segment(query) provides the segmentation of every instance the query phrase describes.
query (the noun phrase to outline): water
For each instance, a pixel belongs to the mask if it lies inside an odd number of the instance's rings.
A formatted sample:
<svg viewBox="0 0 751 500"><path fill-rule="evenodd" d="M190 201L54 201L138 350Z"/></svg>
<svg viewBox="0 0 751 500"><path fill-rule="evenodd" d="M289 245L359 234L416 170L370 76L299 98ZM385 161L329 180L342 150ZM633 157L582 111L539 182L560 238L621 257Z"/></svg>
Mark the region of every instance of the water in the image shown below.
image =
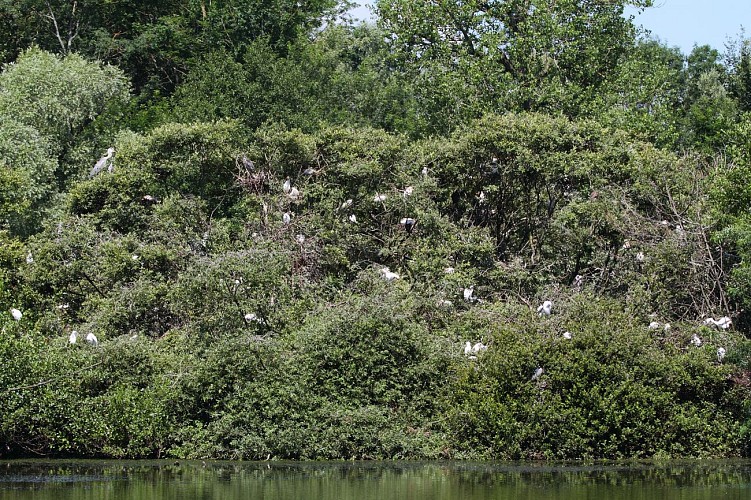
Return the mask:
<svg viewBox="0 0 751 500"><path fill-rule="evenodd" d="M628 463L569 463L565 464L469 462L356 462L282 463L133 461L0 461L0 500L47 499L103 499L112 500L127 499L160 500L173 498L211 500L261 499L266 500L297 499L379 500L383 499L436 500L460 499L464 500L509 499L528 500L567 499L650 500L751 499L751 461L632 462Z"/></svg>

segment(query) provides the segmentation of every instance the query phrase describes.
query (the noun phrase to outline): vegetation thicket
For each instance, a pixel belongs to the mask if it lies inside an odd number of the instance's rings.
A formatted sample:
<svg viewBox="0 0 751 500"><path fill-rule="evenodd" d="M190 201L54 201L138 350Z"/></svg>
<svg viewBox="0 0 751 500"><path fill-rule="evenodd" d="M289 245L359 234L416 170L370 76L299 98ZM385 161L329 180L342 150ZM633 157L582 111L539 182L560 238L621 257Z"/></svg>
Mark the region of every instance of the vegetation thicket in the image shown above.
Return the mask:
<svg viewBox="0 0 751 500"><path fill-rule="evenodd" d="M380 0L376 25L336 21L348 2L161 2L158 7L132 2L30 2L0 4L0 257L0 455L249 459L407 458L548 459L748 456L751 451L751 317L751 184L751 43L742 35L721 53L709 46L695 47L690 55L639 35L622 10L626 4L649 8L651 1L423 2Z"/></svg>

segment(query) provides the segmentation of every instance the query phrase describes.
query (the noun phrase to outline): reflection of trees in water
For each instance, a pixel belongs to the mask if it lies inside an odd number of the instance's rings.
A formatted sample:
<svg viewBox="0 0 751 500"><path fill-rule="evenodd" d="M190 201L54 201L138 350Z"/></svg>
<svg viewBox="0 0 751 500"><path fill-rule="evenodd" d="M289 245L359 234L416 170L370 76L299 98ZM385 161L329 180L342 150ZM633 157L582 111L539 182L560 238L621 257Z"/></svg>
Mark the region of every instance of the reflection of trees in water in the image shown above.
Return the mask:
<svg viewBox="0 0 751 500"><path fill-rule="evenodd" d="M416 498L496 498L499 492L513 492L516 498L544 498L545 492L556 492L574 496L583 492L620 495L631 488L696 488L751 484L751 461L731 461L584 463L549 464L544 463L406 462L332 462L308 463L280 462L206 462L52 461L28 461L6 462L0 469L0 490L19 489L47 490L56 498L75 498L77 489L84 488L92 494L107 492L107 498L160 498L171 496L178 487L181 498L219 499L252 498L328 498L335 492L337 498L387 498L407 495ZM697 493L687 498L705 498Z"/></svg>

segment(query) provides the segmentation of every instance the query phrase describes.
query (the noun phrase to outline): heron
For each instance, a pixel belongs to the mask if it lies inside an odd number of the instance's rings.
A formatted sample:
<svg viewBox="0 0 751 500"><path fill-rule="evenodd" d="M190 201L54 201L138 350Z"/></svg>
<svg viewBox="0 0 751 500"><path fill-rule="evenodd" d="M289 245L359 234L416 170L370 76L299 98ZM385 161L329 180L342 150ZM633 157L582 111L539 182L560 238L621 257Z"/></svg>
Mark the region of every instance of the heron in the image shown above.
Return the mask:
<svg viewBox="0 0 751 500"><path fill-rule="evenodd" d="M29 251L26 256L26 263L28 264L32 264L34 261L33 256L31 251Z"/></svg>
<svg viewBox="0 0 751 500"><path fill-rule="evenodd" d="M248 158L246 157L248 156L243 155L241 159L241 161L247 172L253 172L255 169L255 165L253 161Z"/></svg>
<svg viewBox="0 0 751 500"><path fill-rule="evenodd" d="M700 337L696 334L694 333L692 336L690 343L695 346L698 347L699 347L702 345L702 341Z"/></svg>
<svg viewBox="0 0 751 500"><path fill-rule="evenodd" d="M357 223L357 219L355 215L356 214L351 214L350 216L349 214L348 220L352 223Z"/></svg>
<svg viewBox="0 0 751 500"><path fill-rule="evenodd" d="M543 315L548 316L552 315L551 314L552 308L553 305L551 301L547 300L537 308L538 315L543 316Z"/></svg>
<svg viewBox="0 0 751 500"><path fill-rule="evenodd" d="M428 178L428 172L429 174L428 169L426 165L425 167L423 167L421 171L421 175L425 178Z"/></svg>
<svg viewBox="0 0 751 500"><path fill-rule="evenodd" d="M98 346L99 343L97 337L92 333L88 333L85 338L86 342L93 346Z"/></svg>
<svg viewBox="0 0 751 500"><path fill-rule="evenodd" d="M70 335L68 340L70 344L75 344L77 343L77 339L78 333L76 330L73 330Z"/></svg>
<svg viewBox="0 0 751 500"><path fill-rule="evenodd" d="M408 234L412 234L411 233L415 226L417 221L414 218L410 217L405 217L400 220L400 225L404 226L404 227Z"/></svg>
<svg viewBox="0 0 751 500"><path fill-rule="evenodd" d="M382 194L376 193L373 199L373 201L377 203L380 202L384 202L387 198L388 197L384 194Z"/></svg>
<svg viewBox="0 0 751 500"><path fill-rule="evenodd" d="M282 218L284 224L286 225L290 224L291 220L291 216L289 212L284 212Z"/></svg>
<svg viewBox="0 0 751 500"><path fill-rule="evenodd" d="M671 324L669 323L665 323L663 327L664 331L666 332L670 330L671 328Z"/></svg>
<svg viewBox="0 0 751 500"><path fill-rule="evenodd" d="M537 380L543 375L544 371L545 370L541 367L538 367L532 376L531 380L533 381Z"/></svg>
<svg viewBox="0 0 751 500"><path fill-rule="evenodd" d="M340 205L340 210L344 210L348 208L353 205L353 201L352 199L348 199Z"/></svg>
<svg viewBox="0 0 751 500"><path fill-rule="evenodd" d="M645 254L642 252L638 252L635 257L635 260L640 263L643 263L645 260Z"/></svg>
<svg viewBox="0 0 751 500"><path fill-rule="evenodd" d="M149 194L147 194L142 197L142 201L146 204L148 205L152 205L158 203L159 203L159 199Z"/></svg>
<svg viewBox="0 0 751 500"><path fill-rule="evenodd" d="M479 203L483 204L486 200L486 196L484 192L485 191L480 191L477 196L479 201Z"/></svg>
<svg viewBox="0 0 751 500"><path fill-rule="evenodd" d="M723 347L719 347L717 350L717 359L719 363L722 363L725 357L726 353L726 349Z"/></svg>
<svg viewBox="0 0 751 500"><path fill-rule="evenodd" d="M319 172L311 167L307 167L303 172L304 175L308 176L312 176L318 173Z"/></svg>
<svg viewBox="0 0 751 500"><path fill-rule="evenodd" d="M384 267L379 270L379 272L381 275L382 279L383 279L388 282L390 282L400 278L400 276L396 273L392 272L388 267Z"/></svg>
<svg viewBox="0 0 751 500"><path fill-rule="evenodd" d="M571 332L567 331L566 330L563 334L563 338L569 340L573 339L572 338L572 336Z"/></svg>
<svg viewBox="0 0 751 500"><path fill-rule="evenodd" d="M244 315L244 319L248 322L255 321L255 322L259 322L261 321L255 313L248 313Z"/></svg>
<svg viewBox="0 0 751 500"><path fill-rule="evenodd" d="M456 270L452 267L447 267L444 269L444 273L447 274L453 274L455 271Z"/></svg>
<svg viewBox="0 0 751 500"><path fill-rule="evenodd" d="M406 197L411 196L413 193L413 186L409 186L405 188L403 192L403 196Z"/></svg>
<svg viewBox="0 0 751 500"><path fill-rule="evenodd" d="M283 192L288 195L291 189L291 183L289 177L288 176L282 186Z"/></svg>
<svg viewBox="0 0 751 500"><path fill-rule="evenodd" d="M106 154L97 161L95 165L92 169L89 176L90 178L95 176L99 173L106 167L107 163L111 158L114 153L115 149L111 147L107 149ZM108 170L111 172L113 168L111 164Z"/></svg>
<svg viewBox="0 0 751 500"><path fill-rule="evenodd" d="M14 320L19 321L21 320L23 315L21 311L15 308L11 308L11 314Z"/></svg>
<svg viewBox="0 0 751 500"><path fill-rule="evenodd" d="M474 285L472 285L468 288L464 288L463 293L464 300L467 302L473 302L477 299L474 296Z"/></svg>
<svg viewBox="0 0 751 500"><path fill-rule="evenodd" d="M483 351L487 350L487 346L481 342L477 342L473 346L470 341L466 341L464 349L464 354L468 356L475 355Z"/></svg>
<svg viewBox="0 0 751 500"><path fill-rule="evenodd" d="M449 300L444 299L439 302L439 306L441 306L445 308L449 308L453 307L453 302Z"/></svg>
<svg viewBox="0 0 751 500"><path fill-rule="evenodd" d="M649 329L651 330L655 330L659 328L660 328L660 323L655 321L652 321L648 326Z"/></svg>
<svg viewBox="0 0 751 500"><path fill-rule="evenodd" d="M306 238L305 237L303 234L297 234L295 237L296 242L301 245L304 243Z"/></svg>

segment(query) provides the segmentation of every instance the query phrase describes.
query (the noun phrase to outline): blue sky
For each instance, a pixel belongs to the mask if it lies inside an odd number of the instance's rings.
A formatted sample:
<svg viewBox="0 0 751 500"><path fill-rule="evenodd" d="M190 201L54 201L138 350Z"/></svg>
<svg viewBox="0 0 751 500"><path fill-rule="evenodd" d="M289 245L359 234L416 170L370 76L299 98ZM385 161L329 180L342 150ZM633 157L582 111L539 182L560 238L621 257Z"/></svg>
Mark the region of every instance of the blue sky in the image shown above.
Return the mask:
<svg viewBox="0 0 751 500"><path fill-rule="evenodd" d="M690 52L694 44L708 44L722 52L728 36L733 39L737 38L742 25L751 30L751 0L655 0L655 6L640 14L634 9L629 9L627 13L635 15L635 23L651 31L652 36L671 46L678 46L686 54ZM362 6L353 12L354 17L362 19L368 18L370 14L366 6L372 4L373 0L357 0Z"/></svg>

